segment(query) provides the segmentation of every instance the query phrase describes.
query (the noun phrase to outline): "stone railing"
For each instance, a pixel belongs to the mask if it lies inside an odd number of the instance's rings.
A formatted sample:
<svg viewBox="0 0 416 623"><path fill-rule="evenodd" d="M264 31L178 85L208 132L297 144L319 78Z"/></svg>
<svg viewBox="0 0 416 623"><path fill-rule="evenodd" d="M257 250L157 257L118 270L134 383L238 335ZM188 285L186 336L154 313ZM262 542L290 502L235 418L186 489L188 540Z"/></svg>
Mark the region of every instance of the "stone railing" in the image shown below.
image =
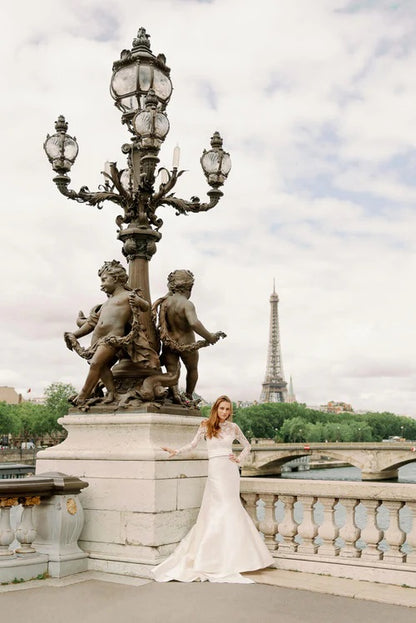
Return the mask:
<svg viewBox="0 0 416 623"><path fill-rule="evenodd" d="M274 557L277 568L315 573L416 587L416 485L410 484L256 478L241 478L241 496L246 508L265 540Z"/></svg>
<svg viewBox="0 0 416 623"><path fill-rule="evenodd" d="M0 481L0 582L4 583L30 579L46 574L55 578L86 570L88 554L82 551L77 544L84 523L83 512L78 493L89 485L78 478L55 472L19 479L9 479Z"/></svg>

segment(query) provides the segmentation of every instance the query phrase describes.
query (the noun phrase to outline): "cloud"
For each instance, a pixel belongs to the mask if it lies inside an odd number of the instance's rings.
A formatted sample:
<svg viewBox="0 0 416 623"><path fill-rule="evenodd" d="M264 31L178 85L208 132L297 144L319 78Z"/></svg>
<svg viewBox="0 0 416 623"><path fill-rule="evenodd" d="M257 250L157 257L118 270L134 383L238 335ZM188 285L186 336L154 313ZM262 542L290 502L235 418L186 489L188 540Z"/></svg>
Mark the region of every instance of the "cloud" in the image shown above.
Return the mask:
<svg viewBox="0 0 416 623"><path fill-rule="evenodd" d="M275 276L278 289L283 363L286 376L292 375L298 400L311 404L343 399L357 409L386 409L415 416L414 328L416 243L414 162L416 81L414 74L416 15L410 3L324 1L287 3L262 0L254 25L252 3L235 0L200 2L189 0L124 0L115 4L109 0L44 0L40 7L7 6L8 24L2 39L3 81L8 95L0 101L3 144L3 222L0 238L4 268L1 384L13 384L20 392L31 386L33 396L51 382L66 379L80 387L86 374L86 364L65 348L61 334L73 327L79 308L86 312L101 299L97 270L105 259L122 259L115 223L117 207L109 205L100 210L65 199L55 188L42 145L59 114L65 114L81 148L71 175L73 188L99 186L105 160L126 162L120 148L130 138L108 93L113 61L130 45L140 25L148 28L154 53L165 52L175 88L168 109L171 129L161 153L161 165L170 167L174 145L181 145L181 167L187 170L178 183L177 196L206 196L207 187L198 161L213 132L219 129L234 163L220 204L210 212L177 217L168 207L160 209L163 237L149 268L153 299L165 293L167 273L176 268L190 268L196 276L193 298L202 322L212 331L223 329L228 338L201 352L199 390L208 400L225 391L237 399L258 399L265 371L269 323L269 297Z"/></svg>

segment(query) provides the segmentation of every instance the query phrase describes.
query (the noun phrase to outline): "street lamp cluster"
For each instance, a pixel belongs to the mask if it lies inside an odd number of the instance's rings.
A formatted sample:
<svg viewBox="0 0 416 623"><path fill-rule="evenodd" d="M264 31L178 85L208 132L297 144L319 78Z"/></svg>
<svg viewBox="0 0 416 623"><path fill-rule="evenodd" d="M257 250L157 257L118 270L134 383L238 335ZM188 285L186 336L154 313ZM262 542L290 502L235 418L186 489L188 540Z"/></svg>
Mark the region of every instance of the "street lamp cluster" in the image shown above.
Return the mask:
<svg viewBox="0 0 416 623"><path fill-rule="evenodd" d="M75 138L67 134L68 125L64 117L60 116L55 124L56 133L46 139L44 148L54 171L59 174L53 179L61 193L71 199L100 207L103 201L108 200L118 204L124 209L124 216L117 220L117 225L135 223L141 227L147 226L159 230L162 224L161 220L154 217L156 208L162 205L171 205L180 213L205 211L215 206L223 194L219 189L225 181L231 168L230 155L223 150L221 136L216 131L211 140L211 149L203 151L201 165L211 190L208 191L209 203L201 203L197 196L187 201L169 194L181 173L178 169L178 150L172 172L164 170L159 189L154 193L155 174L159 151L169 131L169 123L165 110L172 93L172 83L164 55L154 56L150 49L149 37L142 27L133 42L132 50L124 50L119 60L114 63L110 91L117 107L122 113L122 120L132 135L131 142L123 145L122 150L127 156L127 167L119 172L115 163L106 164L104 174L106 183L103 190L92 192L85 185L77 192L69 189L70 179L68 174L78 154L78 146Z"/></svg>
<svg viewBox="0 0 416 623"><path fill-rule="evenodd" d="M87 186L82 186L79 191L71 190L69 173L78 155L78 145L76 139L67 133L69 123L60 115L55 124L56 133L47 136L44 145L45 151L55 173L54 182L61 193L70 199L101 208L105 200L119 205L123 213L117 216L118 238L123 244L122 251L129 264L129 286L140 289L143 297L151 304L148 269L148 264L156 249L156 244L161 238L160 230L163 220L155 215L161 205L173 206L177 215L210 210L217 204L223 194L220 188L226 180L231 168L230 155L222 149L223 142L219 133L215 132L211 139L211 148L203 151L200 162L209 186L208 199L204 204L196 195L187 200L176 197L172 190L183 171L179 170L179 147L175 148L172 170L161 168L157 170L160 149L171 127L165 112L173 91L169 68L163 54L154 55L150 48L149 37L144 28L140 28L130 50L123 50L119 60L114 62L110 90L116 106L122 113L121 120L131 134L131 141L123 144L121 149L127 160L126 166L120 170L115 162L106 162L103 173L105 182L95 191L90 191ZM158 343L150 310L143 314L143 321L150 341L154 346Z"/></svg>

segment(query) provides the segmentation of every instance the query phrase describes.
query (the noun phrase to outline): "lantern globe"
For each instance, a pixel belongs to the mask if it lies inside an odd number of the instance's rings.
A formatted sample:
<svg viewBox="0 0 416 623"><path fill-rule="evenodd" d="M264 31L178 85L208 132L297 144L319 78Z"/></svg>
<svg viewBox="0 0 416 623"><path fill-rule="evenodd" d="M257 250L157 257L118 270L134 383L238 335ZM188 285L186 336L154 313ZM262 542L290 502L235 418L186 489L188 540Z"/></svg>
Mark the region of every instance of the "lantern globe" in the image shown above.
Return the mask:
<svg viewBox="0 0 416 623"><path fill-rule="evenodd" d="M172 91L172 84L169 76L171 71L166 65L166 60L163 54L154 56L150 48L149 37L144 28L140 28L136 37L133 41L132 50L123 50L120 59L113 64L113 72L110 85L110 92L115 101L115 105L123 114L123 121L129 121L137 113L144 109L146 96L149 90L153 89L160 110L164 110L168 104Z"/></svg>
<svg viewBox="0 0 416 623"><path fill-rule="evenodd" d="M231 159L229 154L222 149L223 142L219 133L215 132L211 139L211 149L207 151L204 150L201 160L201 165L209 183L211 186L216 187L223 185L231 169Z"/></svg>
<svg viewBox="0 0 416 623"><path fill-rule="evenodd" d="M55 124L56 133L52 135L48 135L44 143L44 149L53 169L59 173L65 173L69 171L74 163L79 151L78 145L75 138L72 137L66 133L68 125L64 117L61 114Z"/></svg>

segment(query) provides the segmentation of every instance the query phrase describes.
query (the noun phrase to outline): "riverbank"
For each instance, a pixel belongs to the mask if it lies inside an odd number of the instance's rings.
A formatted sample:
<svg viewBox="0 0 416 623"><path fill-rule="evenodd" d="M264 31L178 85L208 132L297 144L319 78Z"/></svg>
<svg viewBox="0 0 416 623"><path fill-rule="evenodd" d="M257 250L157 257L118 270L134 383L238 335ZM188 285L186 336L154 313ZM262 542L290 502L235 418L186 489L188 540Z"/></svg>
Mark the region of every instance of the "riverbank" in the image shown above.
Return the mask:
<svg viewBox="0 0 416 623"><path fill-rule="evenodd" d="M9 448L0 448L0 464L14 463L18 463L28 465L35 465L37 452L42 448L29 449Z"/></svg>
<svg viewBox="0 0 416 623"><path fill-rule="evenodd" d="M309 466L311 470L320 469L326 469L346 467L352 466L346 462L335 460L313 460L309 462Z"/></svg>

